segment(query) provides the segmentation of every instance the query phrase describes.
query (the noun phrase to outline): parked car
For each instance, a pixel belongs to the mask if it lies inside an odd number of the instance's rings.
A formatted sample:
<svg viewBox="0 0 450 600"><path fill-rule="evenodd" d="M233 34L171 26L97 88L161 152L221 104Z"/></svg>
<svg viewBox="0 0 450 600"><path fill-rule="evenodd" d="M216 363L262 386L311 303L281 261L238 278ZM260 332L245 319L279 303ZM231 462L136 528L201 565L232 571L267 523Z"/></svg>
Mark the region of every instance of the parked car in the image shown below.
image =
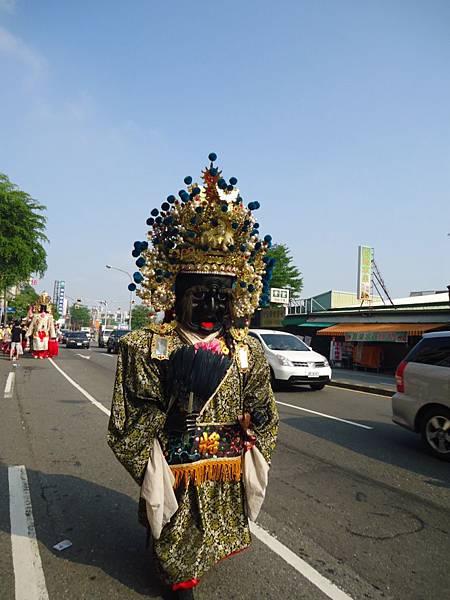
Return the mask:
<svg viewBox="0 0 450 600"><path fill-rule="evenodd" d="M331 369L326 358L313 350L296 336L292 334L273 330L253 329L248 334L260 342L270 366L273 388L282 382L292 384L305 384L310 386L312 390L320 390L331 380Z"/></svg>
<svg viewBox="0 0 450 600"><path fill-rule="evenodd" d="M399 365L396 372L397 392L392 398L393 421L398 424L412 431L420 434L425 445L433 455L443 460L450 461L450 330L425 334L422 338Z"/></svg>
<svg viewBox="0 0 450 600"><path fill-rule="evenodd" d="M90 348L90 341L86 333L81 331L71 331L67 333L66 342L66 348Z"/></svg>
<svg viewBox="0 0 450 600"><path fill-rule="evenodd" d="M108 340L106 345L108 353L118 353L119 339L131 331L127 329L122 330L116 330L112 331L108 338Z"/></svg>
<svg viewBox="0 0 450 600"><path fill-rule="evenodd" d="M98 336L98 346L102 348L106 346L109 337L113 330L114 329L103 329L105 330L100 330Z"/></svg>

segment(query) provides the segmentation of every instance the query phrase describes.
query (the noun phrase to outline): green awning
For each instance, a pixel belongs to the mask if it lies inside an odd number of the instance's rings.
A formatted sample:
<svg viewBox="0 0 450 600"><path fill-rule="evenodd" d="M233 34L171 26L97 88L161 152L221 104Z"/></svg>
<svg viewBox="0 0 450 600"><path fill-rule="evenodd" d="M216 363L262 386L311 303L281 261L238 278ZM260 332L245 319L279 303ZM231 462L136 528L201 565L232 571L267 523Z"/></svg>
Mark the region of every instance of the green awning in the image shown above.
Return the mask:
<svg viewBox="0 0 450 600"><path fill-rule="evenodd" d="M320 328L329 327L335 323L311 322L307 322L307 316L301 316L289 315L283 319L282 324L284 326L296 325L300 327L315 328Z"/></svg>
<svg viewBox="0 0 450 600"><path fill-rule="evenodd" d="M306 322L298 325L300 327L317 328L328 327L334 324L332 323L312 322Z"/></svg>

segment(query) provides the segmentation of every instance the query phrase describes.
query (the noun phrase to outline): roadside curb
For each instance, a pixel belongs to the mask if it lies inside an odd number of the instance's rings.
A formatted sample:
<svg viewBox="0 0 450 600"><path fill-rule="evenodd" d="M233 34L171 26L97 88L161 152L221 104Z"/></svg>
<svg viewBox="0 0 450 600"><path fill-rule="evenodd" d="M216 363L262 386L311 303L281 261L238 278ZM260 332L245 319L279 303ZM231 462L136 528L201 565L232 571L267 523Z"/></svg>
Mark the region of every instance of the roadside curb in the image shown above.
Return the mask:
<svg viewBox="0 0 450 600"><path fill-rule="evenodd" d="M337 381L330 380L327 385L331 386L360 391L364 391L369 393L373 393L390 397L395 393L395 390L389 390L386 388L379 387L361 384L356 384L351 382Z"/></svg>

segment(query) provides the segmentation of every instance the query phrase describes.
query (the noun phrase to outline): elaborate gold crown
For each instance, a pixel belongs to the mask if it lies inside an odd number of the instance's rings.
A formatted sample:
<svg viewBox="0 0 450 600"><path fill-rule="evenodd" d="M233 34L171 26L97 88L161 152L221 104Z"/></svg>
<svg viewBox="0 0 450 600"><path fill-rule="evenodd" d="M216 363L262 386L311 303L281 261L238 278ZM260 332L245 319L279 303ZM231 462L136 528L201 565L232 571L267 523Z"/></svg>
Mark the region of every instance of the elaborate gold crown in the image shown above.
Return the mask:
<svg viewBox="0 0 450 600"><path fill-rule="evenodd" d="M47 312L52 312L52 304L51 299L48 293L44 291L38 297L35 304L35 309L38 313L40 310L41 305L45 305L47 310Z"/></svg>
<svg viewBox="0 0 450 600"><path fill-rule="evenodd" d="M135 290L137 283L141 286L137 293L145 303L157 310L170 310L175 305L175 278L180 273L195 273L229 275L236 277L234 288L235 312L238 317L249 317L258 306L261 297L262 305L268 303L269 283L274 261L265 255L271 244L271 236L267 235L261 240L259 234L259 225L251 212L259 208L259 202L250 202L246 208L236 186L237 178L231 177L228 184L214 165L217 156L212 152L209 156L210 166L202 172L203 186L193 182L191 176L184 178L187 188L178 192L179 200L171 194L159 209L153 209L147 223L151 228L146 238L152 243L135 241L132 255L137 258L136 263L140 270L133 274L135 283L129 285L129 290Z"/></svg>

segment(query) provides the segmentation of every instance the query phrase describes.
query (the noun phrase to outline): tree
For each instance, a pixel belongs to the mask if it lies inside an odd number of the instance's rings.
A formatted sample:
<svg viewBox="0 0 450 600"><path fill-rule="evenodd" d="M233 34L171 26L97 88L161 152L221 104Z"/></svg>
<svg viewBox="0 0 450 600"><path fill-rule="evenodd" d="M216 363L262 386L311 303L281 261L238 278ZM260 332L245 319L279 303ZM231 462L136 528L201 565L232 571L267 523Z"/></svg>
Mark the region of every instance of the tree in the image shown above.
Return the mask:
<svg viewBox="0 0 450 600"><path fill-rule="evenodd" d="M268 256L276 260L273 270L272 278L270 284L274 288L289 288L291 291L290 295L293 297L298 296L302 289L303 285L303 279L301 273L297 267L292 264L293 259L288 248L285 244L275 244L267 253Z"/></svg>
<svg viewBox="0 0 450 600"><path fill-rule="evenodd" d="M138 329L143 327L149 323L149 318L153 311L144 305L137 305L133 307L131 317L131 326L132 330Z"/></svg>
<svg viewBox="0 0 450 600"><path fill-rule="evenodd" d="M21 289L20 293L13 299L9 301L9 306L15 308L16 310L14 317L17 318L22 318L27 316L28 311L29 307L35 305L38 298L38 295L32 286L25 284Z"/></svg>
<svg viewBox="0 0 450 600"><path fill-rule="evenodd" d="M0 173L0 288L4 294L6 289L14 285L27 281L33 272L43 277L47 267L46 260L46 252L42 244L49 241L45 234L46 217L41 213L46 207L36 201L28 194L20 189L10 181L6 175Z"/></svg>
<svg viewBox="0 0 450 600"><path fill-rule="evenodd" d="M91 322L91 315L90 311L85 305L75 304L70 307L70 315L72 328L76 330L81 327L85 327L90 326Z"/></svg>

